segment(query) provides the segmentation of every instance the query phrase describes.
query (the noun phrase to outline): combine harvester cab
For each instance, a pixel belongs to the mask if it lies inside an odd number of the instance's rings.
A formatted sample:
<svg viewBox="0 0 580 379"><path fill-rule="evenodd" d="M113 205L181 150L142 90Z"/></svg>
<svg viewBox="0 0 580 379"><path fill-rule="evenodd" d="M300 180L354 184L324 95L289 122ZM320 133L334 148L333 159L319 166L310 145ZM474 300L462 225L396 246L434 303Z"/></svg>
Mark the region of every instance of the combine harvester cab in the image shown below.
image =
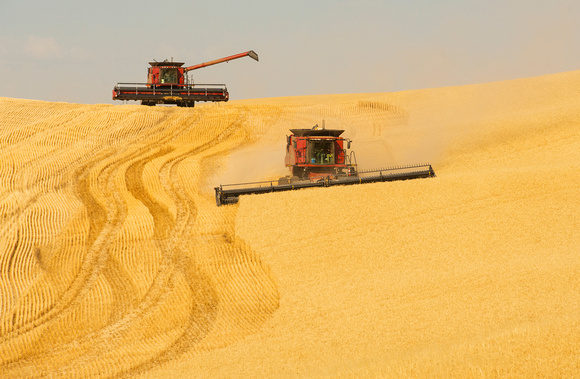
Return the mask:
<svg viewBox="0 0 580 379"><path fill-rule="evenodd" d="M320 129L316 126L311 129L291 129L292 134L287 138L285 162L290 171L290 175L280 178L276 181L269 181L221 185L215 188L215 197L217 206L237 203L239 195L269 193L317 187L328 187L336 185L347 185L435 177L435 172L430 164L420 164L359 171L357 167L356 158L354 151L349 151L352 140L340 137L344 130Z"/></svg>
<svg viewBox="0 0 580 379"><path fill-rule="evenodd" d="M188 78L188 72L205 67L248 56L258 62L258 55L252 50L246 52L199 64L187 67L182 67L185 63L169 61L157 62L149 62L150 66L147 75L147 83L118 83L114 88L112 94L113 100L130 100L141 101L142 105L153 106L157 104L173 104L183 107L193 107L195 103L201 101L208 102L229 101L229 94L225 84L193 84L193 78Z"/></svg>

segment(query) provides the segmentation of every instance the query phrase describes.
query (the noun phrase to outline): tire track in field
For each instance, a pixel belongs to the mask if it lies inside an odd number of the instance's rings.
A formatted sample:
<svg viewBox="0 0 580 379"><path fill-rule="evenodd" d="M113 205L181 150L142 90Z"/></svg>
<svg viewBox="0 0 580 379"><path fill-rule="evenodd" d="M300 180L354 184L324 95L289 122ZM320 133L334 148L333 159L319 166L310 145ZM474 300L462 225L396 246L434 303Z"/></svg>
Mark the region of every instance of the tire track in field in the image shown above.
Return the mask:
<svg viewBox="0 0 580 379"><path fill-rule="evenodd" d="M223 310L227 308L222 302L229 300L215 283L221 279L213 276L200 264L199 253L199 243L203 236L191 231L197 229L199 199L188 196L180 179L179 172L184 161L190 158L202 156L220 144L224 143L243 126L244 117L240 117L224 131L206 143L196 148L181 154L166 162L160 170L160 177L165 190L171 197L177 206L177 213L173 227L167 241L169 250L175 251L174 258L177 271L182 273L186 279L192 294L196 294L193 299L202 299L201 303L197 301L191 312L187 326L175 341L165 349L158 352L155 356L125 372L126 375L134 375L145 371L196 349L216 326L217 319L223 319ZM239 243L226 239L225 242L230 250L235 250L239 255L240 261L245 261L244 256L251 253L247 250L238 248ZM258 317L254 324L261 325L278 306L278 294L276 289L275 304L265 316ZM244 272L250 276L256 275L256 269L237 262L237 270ZM221 347L227 345L234 341L222 341ZM256 296L263 298L265 294L259 292ZM208 222L205 218L201 222ZM226 224L222 228L229 228ZM243 319L244 315L237 315ZM195 247L191 247L193 241ZM264 312L261 308L258 312ZM265 299L264 304L269 300Z"/></svg>
<svg viewBox="0 0 580 379"><path fill-rule="evenodd" d="M108 260L107 250L110 246L113 235L123 221L126 211L124 201L115 189L114 176L120 166L140 155L142 150L146 150L159 141L152 141L149 145L145 145L142 149L123 157L113 148L96 153L82 166L73 172L72 177L78 179L74 185L74 191L85 206L90 224L82 267L69 287L49 310L30 321L14 328L0 337L0 351L4 348L10 350L12 343L11 339L21 339L31 332L40 328L45 328L61 319L70 312L91 287L105 266ZM153 139L159 130L154 129L142 137ZM165 140L171 139L182 130L178 129L173 133L166 135ZM32 197L24 206L30 206L38 195ZM102 162L112 161L101 167ZM11 362L13 359L7 361L3 360L4 364ZM3 358L10 355L3 353ZM91 181L91 173L95 177ZM94 189L98 194L94 194Z"/></svg>
<svg viewBox="0 0 580 379"><path fill-rule="evenodd" d="M123 207L119 198L109 194L109 198L114 201L105 206L92 192L88 171L79 178L76 188L77 193L83 202L88 212L90 225L86 248L82 265L74 280L51 308L28 322L15 327L0 338L0 348L9 349L13 345L33 331L48 327L52 324L56 323L79 302L96 280L100 272L107 262L107 250L110 245L110 239L115 228L119 226L122 219ZM115 164L109 163L98 172L98 176L108 182L115 169L120 163ZM14 357L7 361L3 361L4 366L12 362L20 357ZM32 357L27 357L26 361L30 361ZM3 357L10 355L2 353ZM110 155L104 152L104 156ZM97 163L100 158L96 158Z"/></svg>
<svg viewBox="0 0 580 379"><path fill-rule="evenodd" d="M117 153L112 150L107 150L94 157L91 162L78 169L78 180L75 186L75 192L85 206L90 224L82 266L67 290L60 296L58 300L49 311L26 324L22 325L3 338L12 337L12 340L4 341L0 346L9 350L11 346L36 331L42 336L43 331L52 326L56 326L81 303L109 264L109 251L114 235L122 223L126 214L126 207L123 199L115 190L114 177L119 167L134 156L116 159ZM73 341L74 348L68 343L58 345L49 351L40 351L3 362L3 368L14 373L27 372L28 376L40 377L52 375L48 368L51 358L56 356L61 358L82 353L86 348L82 340ZM100 162L106 162L103 166L99 168ZM94 174L93 181L90 175Z"/></svg>
<svg viewBox="0 0 580 379"><path fill-rule="evenodd" d="M58 182L51 187L51 191L59 191L66 187L66 183L58 179L59 175L65 172L63 168L58 173L43 168L50 167L50 162L59 162L66 161L70 164L65 169L69 169L70 165L80 164L82 158L78 157L71 162L69 149L64 150L59 146L32 159L17 165L13 155L19 151L30 151L29 145L39 143L50 138L53 133L59 133L58 128L54 127L48 128L35 128L36 125L50 124L47 119L61 120L57 125L74 128L78 119L87 114L89 110L83 109L67 110L61 113L52 112L46 117L46 112L42 110L41 115L35 114L34 108L30 109L33 115L45 117L41 119L37 119L30 125L21 122L16 129L7 128L0 139L4 140L12 135L21 137L3 148L0 155L2 160L8 160L11 164L9 186L12 190L0 194L0 204L8 203L17 195L18 202L13 206L9 213L4 213L0 233L0 238L10 239L9 235L14 228L19 235L19 220L25 212L33 206L48 191L44 183L52 181L56 178ZM12 322L0 324L0 342L6 330L10 330L15 323L15 314L10 315ZM5 277L10 277L13 283L12 267L7 266L0 261L0 270ZM23 297L19 292L27 290L19 289L12 284L10 294L19 294L15 297ZM14 250L8 258L9 262L13 260L13 255L20 252ZM45 175L29 174L40 172ZM25 245L30 241L24 240ZM3 310L2 315L7 311Z"/></svg>
<svg viewBox="0 0 580 379"><path fill-rule="evenodd" d="M24 323L16 321L9 331L0 336L1 368L6 375L24 375L38 377L55 375L134 375L173 359L185 353L225 346L255 330L277 308L278 296L275 286L273 304L267 310L236 307L226 304L235 300L237 288L226 293L215 271L208 270L209 265L197 256L198 244L203 244L205 249L215 250L215 260L224 259L230 276L247 287L263 279L259 259L245 246L231 237L233 218L221 215L212 202L212 212L207 212L207 198L184 189L180 177L188 159L224 153L233 142L232 136L244 129L245 110L234 120L208 138L197 135L203 142L193 148L180 151L164 146L192 125L184 121L185 116L171 122L177 126L168 129L160 119L151 130L136 136L131 136L112 147L103 149L101 144L93 144L91 152L72 161L73 170L63 172L47 165L46 172L60 178L55 181L48 180L42 175L36 175L25 183L28 192L18 211L9 216L17 218L42 195L43 183L58 183L60 189L71 190L83 204L88 224L80 268L74 278L47 310ZM126 219L128 210L123 185L128 193L145 206L153 218L153 241L162 253L159 269L143 298L139 298L132 286L131 272L110 254L115 239ZM104 279L112 291L112 312L108 324L95 329L72 340L64 334L54 341L42 339L48 330L60 328L77 313L96 286ZM186 297L188 317L179 325L180 332L168 337L156 336L143 344L131 346L131 336L139 329L161 316L166 299L174 293ZM159 159L166 160L158 171L163 190L176 205L177 215L173 215L162 200L146 191L144 171L148 164ZM26 163L31 169L67 152L57 150ZM218 319L222 320L219 327L238 328L233 336L215 343L225 331L214 331ZM202 234L200 225L209 221L219 224L214 235ZM251 295L266 297L261 303L272 302L272 296L261 294L260 287ZM139 144L138 148L118 150L121 144L130 145ZM204 342L209 334L213 335L212 344ZM247 316L231 314L235 311L246 312ZM198 218L200 204L203 209L203 218ZM196 113L195 123L204 113Z"/></svg>
<svg viewBox="0 0 580 379"><path fill-rule="evenodd" d="M73 175L79 178L76 188L77 195L85 205L90 221L90 225L87 246L96 247L100 254L89 254L85 257L84 268L92 269L91 282L84 280L76 280L80 286L87 289L109 262L106 252L102 243L111 239L113 233L123 221L115 211L124 208L123 200L117 197L116 201L110 202L106 200L114 198L114 185L107 189L107 184L111 183L119 167L129 160L134 156L150 149L151 145L145 145L140 151L123 159L111 159L114 155L98 157L93 162L78 170L78 174ZM150 201L148 205L155 209L151 212L155 215L161 215L157 219L156 236L161 237L167 235L171 225L171 221L167 212L159 212L160 206L154 207ZM104 330L120 331L119 326L128 318L133 320L137 317L135 311L131 311L116 326L112 325ZM101 162L108 159L113 160L114 163L110 163L95 174L95 167ZM181 130L177 130L162 141L158 140L154 143L165 142L179 134ZM155 289L150 289L147 301L143 302L141 308L147 308L146 304L151 300L151 295L155 293ZM64 309L55 307L54 312L62 319ZM98 338L101 333L91 334L90 339ZM75 344L87 342L88 338L75 341ZM172 286L161 278L160 282L165 286ZM93 191L97 188L101 189L98 197ZM73 307L68 300L64 306ZM135 164L132 168L139 168L140 164ZM26 360L33 364L31 356ZM58 347L61 352L67 349ZM21 327L17 332L24 332ZM164 275L170 279L171 275ZM88 275L82 275L86 279ZM42 321L50 322L50 319ZM92 179L90 173L94 174ZM100 259L96 263L95 259ZM79 296L71 296L75 298Z"/></svg>
<svg viewBox="0 0 580 379"><path fill-rule="evenodd" d="M24 162L17 167L12 168L13 174L12 187L21 197L16 208L4 217L4 226L15 225L25 210L34 205L43 194L50 191L59 191L71 186L71 179L66 177L66 173L73 167L85 165L87 156L98 155L103 146L81 140L72 143L82 144L81 153L74 153L75 150L60 146ZM7 156L10 162L15 166L14 160L11 154L22 149L27 150L29 144L34 144L51 137L52 133L62 133L63 126L74 130L82 119L89 111L83 109L81 112L68 110L63 113L51 112L48 116L48 120L65 118L66 120L57 124L60 129L53 126L47 130L40 130L23 139L19 140L2 151L2 159ZM14 192L6 192L0 196L0 203L10 198ZM34 121L31 125L44 124L50 124L46 118ZM0 228L0 237L4 237L10 228ZM56 179L57 183L48 186L44 185ZM61 166L56 169L46 169L56 165ZM71 176L78 175L78 171Z"/></svg>
<svg viewBox="0 0 580 379"><path fill-rule="evenodd" d="M146 296L136 308L125 314L123 318L86 338L76 342L82 345L89 340L100 340L105 336L113 334L118 335L123 333L137 323L140 318L146 318L173 289L173 282L179 274L184 274L188 282L194 305L183 333L165 350L164 361L176 357L175 351L181 352L193 343L202 339L215 317L216 308L214 298L213 289L204 274L193 266L184 262L184 258L175 242L179 240L179 235L182 231L175 227L176 221L164 205L144 190L146 186L143 180L143 171L146 165L154 159L171 153L172 148L166 148L130 164L125 173L125 178L128 191L148 208L154 219L155 226L154 239L164 252L163 263L160 270ZM222 133L207 142L168 161L162 166L161 171L165 172L172 163L180 160L187 156L194 155L225 140L236 131L238 125L232 124ZM81 370L86 361L81 357L74 360L61 370L69 372ZM179 204L178 209L194 209L186 204ZM158 364L161 358L157 356L147 361ZM131 355L139 356L138 347ZM164 185L165 189L171 196L171 189ZM125 372L133 371L130 367L126 367ZM115 347L115 340L112 346L109 344L110 349ZM118 371L123 371L122 366Z"/></svg>
<svg viewBox="0 0 580 379"><path fill-rule="evenodd" d="M215 287L205 273L197 267L195 262L187 257L180 243L184 233L184 229L197 218L197 208L195 203L177 190L177 184L173 179L175 175L175 171L181 162L189 157L198 155L230 138L242 124L243 120L239 119L230 125L224 131L200 146L179 155L164 163L159 173L164 189L176 204L177 213L175 219L150 196L139 196L141 201L148 207L155 220L155 233L163 243L163 249L173 264L174 268L183 274L193 296L194 305L190 314L187 325L184 330L172 344L144 362L124 372L124 374L131 375L141 372L173 359L190 349L207 335L217 316L218 300ZM132 175L142 180L143 166L137 168L141 175ZM143 192L129 190L134 196ZM139 187L145 187L142 183Z"/></svg>

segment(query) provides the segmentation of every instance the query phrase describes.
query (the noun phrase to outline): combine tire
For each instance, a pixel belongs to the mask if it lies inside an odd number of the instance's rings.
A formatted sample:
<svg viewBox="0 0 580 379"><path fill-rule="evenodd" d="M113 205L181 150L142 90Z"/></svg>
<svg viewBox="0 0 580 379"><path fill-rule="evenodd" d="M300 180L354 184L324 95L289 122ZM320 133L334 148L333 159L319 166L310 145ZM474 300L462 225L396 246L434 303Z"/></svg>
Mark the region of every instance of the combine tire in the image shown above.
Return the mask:
<svg viewBox="0 0 580 379"><path fill-rule="evenodd" d="M195 103L194 101L188 101L187 100L183 101L177 102L177 106L180 107L194 107Z"/></svg>

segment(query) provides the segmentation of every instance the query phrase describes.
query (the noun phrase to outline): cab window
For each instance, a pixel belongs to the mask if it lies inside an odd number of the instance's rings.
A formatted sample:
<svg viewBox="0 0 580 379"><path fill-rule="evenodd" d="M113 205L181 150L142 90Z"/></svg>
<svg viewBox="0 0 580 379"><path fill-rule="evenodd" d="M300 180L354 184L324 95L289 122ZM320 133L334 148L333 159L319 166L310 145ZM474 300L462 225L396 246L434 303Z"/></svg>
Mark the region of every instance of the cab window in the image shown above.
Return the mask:
<svg viewBox="0 0 580 379"><path fill-rule="evenodd" d="M160 69L160 83L173 84L177 84L178 82L178 73L177 69L173 68L169 68L165 69L161 68L163 69Z"/></svg>
<svg viewBox="0 0 580 379"><path fill-rule="evenodd" d="M317 165L334 165L335 160L334 155L334 145L332 141L312 141L310 148L310 159L309 163Z"/></svg>

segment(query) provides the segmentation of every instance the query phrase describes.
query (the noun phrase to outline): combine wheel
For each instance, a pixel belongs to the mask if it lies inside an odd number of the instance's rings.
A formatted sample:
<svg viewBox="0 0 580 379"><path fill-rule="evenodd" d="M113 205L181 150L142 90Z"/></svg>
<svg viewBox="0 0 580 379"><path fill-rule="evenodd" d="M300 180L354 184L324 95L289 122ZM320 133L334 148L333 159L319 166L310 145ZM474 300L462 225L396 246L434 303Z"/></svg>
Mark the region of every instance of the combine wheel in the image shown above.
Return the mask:
<svg viewBox="0 0 580 379"><path fill-rule="evenodd" d="M293 175L293 177L303 178L307 176L305 168L297 167L293 167L292 173Z"/></svg>
<svg viewBox="0 0 580 379"><path fill-rule="evenodd" d="M186 100L184 101L180 101L176 103L178 107L194 107L195 103L194 101L190 101Z"/></svg>

